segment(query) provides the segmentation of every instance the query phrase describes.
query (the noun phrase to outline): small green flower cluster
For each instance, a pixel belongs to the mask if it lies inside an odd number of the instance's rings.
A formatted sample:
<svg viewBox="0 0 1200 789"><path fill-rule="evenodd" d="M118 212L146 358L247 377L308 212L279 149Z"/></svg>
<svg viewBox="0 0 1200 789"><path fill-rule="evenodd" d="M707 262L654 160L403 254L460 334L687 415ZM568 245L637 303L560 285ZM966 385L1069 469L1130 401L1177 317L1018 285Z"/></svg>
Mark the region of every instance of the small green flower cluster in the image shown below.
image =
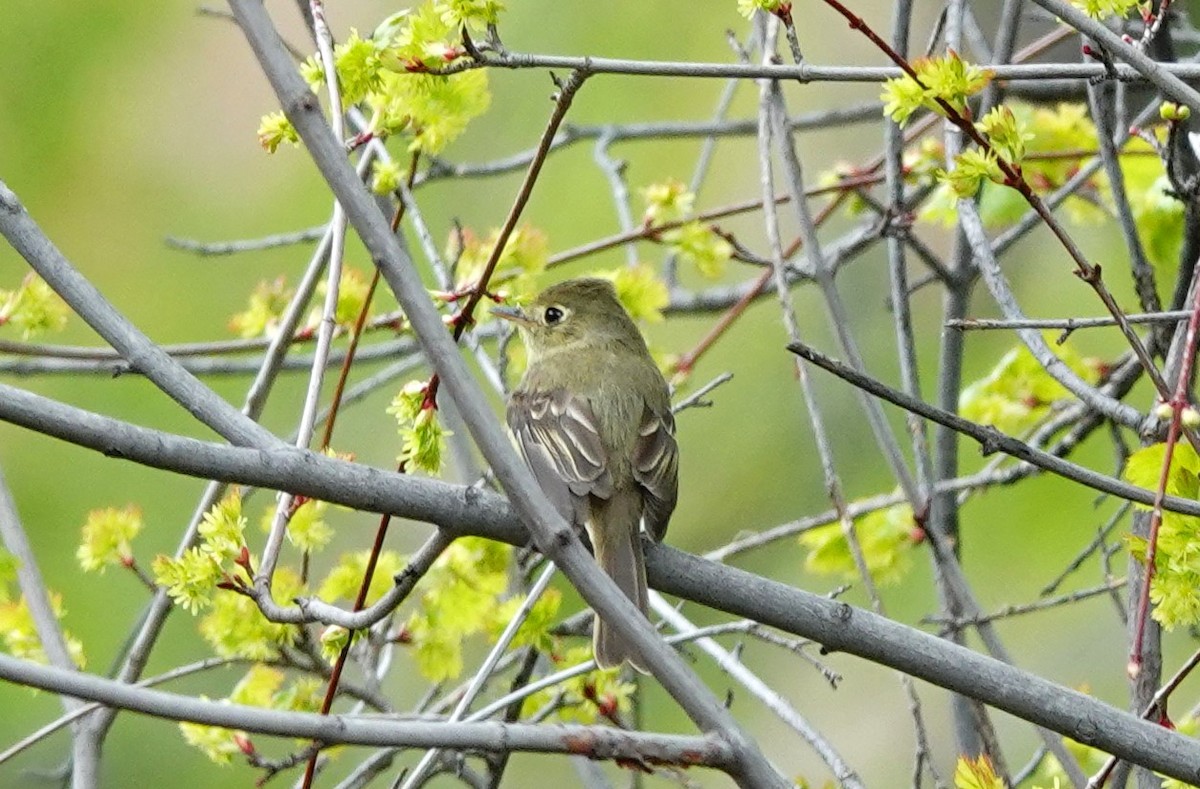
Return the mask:
<svg viewBox="0 0 1200 789"><path fill-rule="evenodd" d="M5 652L17 658L44 664L49 662L27 601L24 595L13 598L16 586L17 560L0 548L0 644ZM63 635L70 658L76 666L83 668L86 663L82 642L64 630ZM51 592L49 596L52 611L56 619L61 621L65 615L61 595Z"/></svg>
<svg viewBox="0 0 1200 789"><path fill-rule="evenodd" d="M522 599L519 595L506 603L502 601L509 584L509 568L512 551L510 546L481 538L465 538L457 541L441 555L420 583L420 602L405 624L404 634L418 668L427 679L437 682L458 677L463 667L462 653L464 642L470 636L487 632L497 637ZM518 633L514 646L546 643L548 629L558 611L560 595L549 589L535 604L531 614Z"/></svg>
<svg viewBox="0 0 1200 789"><path fill-rule="evenodd" d="M944 56L918 59L911 64L916 77L906 74L885 82L881 96L884 103L884 114L903 126L916 111L925 109L945 117L948 108L959 115L969 116L968 99L986 88L992 77L992 71L965 62L955 51L951 50Z"/></svg>
<svg viewBox="0 0 1200 789"><path fill-rule="evenodd" d="M395 416L401 439L401 451L396 461L410 471L423 471L432 475L439 474L445 453L446 440L452 433L441 424L437 409L429 395L429 382L414 380L405 385L394 398L387 412Z"/></svg>
<svg viewBox="0 0 1200 789"><path fill-rule="evenodd" d="M239 680L225 702L283 711L314 712L320 709L323 690L319 679L311 677L300 677L288 683L284 671L261 665L255 665ZM245 732L200 724L184 722L179 724L186 743L202 751L214 763L227 764L238 754L254 752L249 735Z"/></svg>
<svg viewBox="0 0 1200 789"><path fill-rule="evenodd" d="M878 583L895 583L902 579L911 566L911 549L919 540L920 531L914 520L911 507L907 503L871 512L855 520L854 529L868 571ZM837 574L853 581L859 578L858 569L840 523L831 523L803 533L799 538L800 545L808 551L805 561L806 570L818 574Z"/></svg>
<svg viewBox="0 0 1200 789"><path fill-rule="evenodd" d="M678 225L662 231L657 235L684 263L694 266L703 277L710 279L718 279L724 274L734 249L727 240L719 235L713 227L695 219L687 220L693 209L696 197L681 182L672 179L662 183L653 184L642 189L641 194L646 206L642 222L649 229L668 224Z"/></svg>
<svg viewBox="0 0 1200 789"><path fill-rule="evenodd" d="M1155 574L1151 582L1150 598L1154 605L1152 617L1168 630L1181 626L1189 627L1200 623L1200 518L1164 510L1159 528L1155 561ZM1193 500L1200 498L1200 458L1190 444L1182 441L1174 447L1165 493ZM1158 443L1144 448L1130 456L1123 474L1129 482L1151 490L1157 489L1165 458L1166 444ZM1132 553L1144 562L1147 556L1147 544L1145 538L1129 535L1127 539ZM1143 509L1150 507L1134 504Z"/></svg>
<svg viewBox="0 0 1200 789"><path fill-rule="evenodd" d="M274 279L260 282L250 296L247 309L232 316L228 322L229 329L243 339L275 337L284 313L296 292L281 275ZM334 318L337 327L343 331L351 331L366 303L370 287L367 276L359 269L347 266L342 271L338 288L338 296ZM320 307L314 307L298 331L299 335L311 335L320 323L322 311ZM327 291L327 284L323 279L317 286L319 296L324 296Z"/></svg>
<svg viewBox="0 0 1200 789"><path fill-rule="evenodd" d="M1019 435L1032 427L1049 414L1054 404L1073 397L1067 389L1048 373L1026 346L1020 345L1007 352L987 375L967 386L959 396L959 414L979 424L994 426L1005 434ZM1100 364L1098 360L1082 357L1071 345L1048 342L1058 358L1087 383L1094 384L1099 380Z"/></svg>
<svg viewBox="0 0 1200 789"><path fill-rule="evenodd" d="M774 14L778 12L785 7L790 6L790 2L783 0L738 0L738 12L748 19L752 17L756 11L760 10L767 13Z"/></svg>
<svg viewBox="0 0 1200 789"><path fill-rule="evenodd" d="M1041 108L1014 101L1003 108L1013 119L995 117L1000 123L988 122L984 132L1009 161L1018 162L1025 180L1039 193L1053 193L1078 174L1081 158L1099 149L1097 131L1082 103L1063 103ZM937 186L920 210L919 219L949 227L958 221L957 202L961 195L972 196L978 187L980 215L987 227L1001 227L1016 221L1030 208L1026 200L1017 191L1006 187L993 157L967 167L978 178L967 178L963 173L948 179L943 168L944 150L939 141L927 137L906 152L903 167L911 184ZM1148 258L1158 267L1175 266L1183 233L1184 204L1172 196L1164 168L1149 142L1135 135L1117 152L1126 195ZM1076 190L1061 204L1068 217L1075 223L1093 225L1110 220L1114 210L1111 184L1102 170L1091 178L1083 189ZM1186 108L1165 104L1160 114L1168 123L1186 114ZM982 156L978 151L971 151L973 158Z"/></svg>
<svg viewBox="0 0 1200 789"><path fill-rule="evenodd" d="M1072 4L1094 19L1103 20L1114 17L1123 18L1135 9L1145 9L1148 13L1151 4L1145 0L1071 0Z"/></svg>
<svg viewBox="0 0 1200 789"><path fill-rule="evenodd" d="M355 30L333 50L342 108L360 104L369 110L370 124L365 133L380 137L406 133L411 135L409 150L431 154L437 153L464 131L470 120L485 111L490 101L487 76L484 70L469 70L447 75L436 73L467 54L461 43L463 30L493 25L503 5L493 0L451 0L435 2L428 0L416 8L392 15L366 39ZM282 143L298 144L299 136L282 112L265 115L257 132L262 147L273 154ZM315 92L325 81L325 73L317 57L309 58L301 67L301 73ZM396 165L380 165L374 187L385 191L402 177Z"/></svg>
<svg viewBox="0 0 1200 789"><path fill-rule="evenodd" d="M633 318L648 323L663 321L662 311L669 303L669 294L666 284L653 267L640 263L635 266L623 266L612 270L596 272L596 276L602 277L612 281L619 300Z"/></svg>
<svg viewBox="0 0 1200 789"><path fill-rule="evenodd" d="M525 224L513 228L498 259L489 282L502 285L508 295L523 296L534 290L537 276L546 269L548 258L548 243L545 233L531 225ZM447 243L447 257L458 260L455 267L455 288L461 292L473 288L482 276L499 240L500 228L492 228L485 237L466 227L460 232L451 233Z"/></svg>
<svg viewBox="0 0 1200 789"><path fill-rule="evenodd" d="M11 325L21 332L22 339L29 339L44 332L61 330L65 326L69 312L68 305L35 273L29 273L18 288L11 291L0 289L0 327Z"/></svg>

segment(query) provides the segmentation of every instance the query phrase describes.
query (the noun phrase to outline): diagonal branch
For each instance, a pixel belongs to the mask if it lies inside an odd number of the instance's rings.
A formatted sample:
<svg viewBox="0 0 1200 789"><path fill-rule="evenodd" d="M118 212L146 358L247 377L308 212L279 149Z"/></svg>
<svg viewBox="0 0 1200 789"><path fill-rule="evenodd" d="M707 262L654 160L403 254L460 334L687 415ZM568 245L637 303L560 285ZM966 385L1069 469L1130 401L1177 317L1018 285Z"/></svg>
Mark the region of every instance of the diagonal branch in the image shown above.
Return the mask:
<svg viewBox="0 0 1200 789"><path fill-rule="evenodd" d="M243 415L189 373L116 310L100 291L77 270L44 234L13 192L0 180L0 233L29 264L71 307L85 321L128 360L134 369L142 373L198 419L234 444L265 447L278 443L278 439L264 428Z"/></svg>

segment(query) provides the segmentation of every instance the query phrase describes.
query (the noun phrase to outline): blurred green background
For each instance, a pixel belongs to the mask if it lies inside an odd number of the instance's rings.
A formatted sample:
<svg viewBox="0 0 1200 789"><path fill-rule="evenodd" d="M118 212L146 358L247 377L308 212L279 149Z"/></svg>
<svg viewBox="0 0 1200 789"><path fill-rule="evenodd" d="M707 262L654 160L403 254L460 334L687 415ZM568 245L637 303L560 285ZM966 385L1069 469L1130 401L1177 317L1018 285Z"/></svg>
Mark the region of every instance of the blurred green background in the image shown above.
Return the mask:
<svg viewBox="0 0 1200 789"><path fill-rule="evenodd" d="M24 3L7 8L0 38L0 174L63 252L135 323L161 342L222 338L256 282L283 273L294 281L310 255L307 247L225 258L198 258L164 247L168 234L216 240L287 231L324 222L331 201L303 152L286 148L268 157L255 140L259 116L277 107L238 29L225 20L198 16L192 3ZM744 530L760 530L828 507L774 299L757 304L697 367L692 386L728 370L736 377L715 394L715 408L682 414L682 498L668 539L684 549L704 552ZM156 553L173 551L203 483L111 460L0 423L0 460L49 583L64 596L69 630L84 641L91 671L106 671L146 600L145 590L126 574L83 575L72 556L89 509L137 502L148 524L136 552L146 567ZM973 498L963 513L964 559L985 609L1030 599L1093 535L1115 505L1081 488L1043 479ZM573 3L516 1L501 22L505 43L519 51L728 62L725 29L748 30L733 1ZM905 700L893 673L843 655L825 659L846 678L835 692L806 664L756 645L745 659L822 731L872 787L908 785L913 745ZM1000 631L1020 666L1124 706L1124 638L1110 603L1098 600L1001 624ZM174 725L125 713L106 744L105 786L167 781L178 786L250 785L257 776L244 766L217 768L184 744ZM586 142L552 156L525 215L559 250L614 232L619 225L605 181ZM723 82L601 76L585 85L568 120L579 124L709 118ZM551 110L545 71L493 72L491 110L443 155L454 161L480 161L530 147ZM4 377L3 381L124 419L205 438L212 435L138 377ZM854 400L842 383L813 374L847 495L857 499L892 487ZM1066 257L1037 232L1009 258L1026 311L1032 315L1099 314L1100 306L1071 273ZM840 279L871 371L887 381L897 380L894 333L885 305L886 263L881 247L858 260ZM454 218L482 231L501 222L521 176L436 184L419 194L427 219L441 238ZM734 709L784 771L821 785L829 774L794 734L699 656L695 666L721 696L732 686ZM876 64L881 59L823 5L807 4L795 13L806 55L815 64ZM397 451L385 391L345 413L334 445L368 463L390 466ZM756 147L749 138L724 141L697 206L709 208L759 195ZM687 181L701 143L690 140L619 144L631 187L673 176ZM835 161L863 161L879 150L881 123L799 136L810 180ZM0 685L0 748L59 714L57 698ZM830 590L842 579L810 576L794 540L737 559L739 565L815 592ZM912 623L936 607L925 556L917 555L913 574L884 593L891 616ZM0 787L32 786L69 753L62 732L0 768ZM875 84L786 86L793 113L875 100ZM174 615L151 661L149 675L206 654L189 616ZM941 295L927 288L914 299L926 393L935 376ZM1132 306L1119 239L1111 227L1080 231L1123 303ZM508 786L574 785L576 776L561 758L517 756ZM654 325L647 331L656 350L683 353L707 330L714 316L693 316ZM921 685L932 741L943 775L950 772L954 749L944 693ZM330 3L334 35L372 28L396 6L370 0ZM304 384L292 373L278 386L265 422L281 434L291 432ZM1015 340L993 332L968 338L967 381L984 374ZM833 349L822 304L814 293L797 293L806 339ZM1012 766L1021 765L1036 743L1030 727L997 714ZM170 690L223 697L242 671L233 668L174 684ZM375 518L342 513L335 550L365 549ZM660 691L646 693L650 726L687 732L691 727ZM292 41L308 48L292 2L267 3ZM0 288L14 288L27 269L12 249L0 248ZM1114 332L1077 337L1083 352L1109 357L1121 348ZM1098 469L1112 469L1111 449L1094 439L1078 457ZM887 30L889 4L875 0L854 5L878 30ZM240 405L248 377L213 377L207 382ZM420 543L426 527L393 528L391 547L404 551ZM613 250L552 277L619 265L625 255ZM758 217L727 223L754 248L763 249ZM913 45L922 47L938 7L920 2ZM97 338L77 319L53 341L96 344ZM730 114L752 117L758 91L744 84ZM421 688L397 681L392 690L400 708L416 701ZM1168 643L1169 668L1190 645L1177 635ZM1092 561L1072 584L1082 588L1100 581ZM728 783L713 772L688 776L703 786ZM973 447L964 445L964 468L982 465ZM936 229L923 235L941 250L949 240ZM349 262L364 269L369 262L354 246ZM994 314L980 295L971 314ZM344 752L334 769L344 771L356 755ZM643 259L658 261L662 250L646 245ZM831 222L827 239L849 223Z"/></svg>

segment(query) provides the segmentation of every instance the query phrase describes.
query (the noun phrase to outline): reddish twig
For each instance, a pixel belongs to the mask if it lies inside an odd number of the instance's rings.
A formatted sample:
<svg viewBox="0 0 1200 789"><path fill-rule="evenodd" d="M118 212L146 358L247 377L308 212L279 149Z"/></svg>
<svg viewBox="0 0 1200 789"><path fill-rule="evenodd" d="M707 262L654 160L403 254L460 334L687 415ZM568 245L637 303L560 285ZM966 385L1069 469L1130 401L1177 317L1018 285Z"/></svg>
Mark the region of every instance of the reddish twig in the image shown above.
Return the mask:
<svg viewBox="0 0 1200 789"><path fill-rule="evenodd" d="M1127 670L1131 678L1136 677L1141 669L1145 627L1149 609L1150 586L1156 571L1157 545L1158 536L1163 514L1163 500L1165 496L1175 447L1182 429L1182 411L1189 406L1188 391L1200 331L1200 285L1194 288L1191 317L1186 330L1183 356L1174 394L1167 402L1171 409L1171 416L1166 439L1164 456L1152 509L1145 561L1146 567L1135 620L1135 635Z"/></svg>
<svg viewBox="0 0 1200 789"><path fill-rule="evenodd" d="M1200 663L1200 650L1197 650L1158 691L1142 711L1140 717L1148 720L1155 716L1165 717L1165 705L1169 697L1182 682ZM1101 769L1088 782L1086 789L1099 789L1104 786L1112 772L1120 760L1110 756Z"/></svg>

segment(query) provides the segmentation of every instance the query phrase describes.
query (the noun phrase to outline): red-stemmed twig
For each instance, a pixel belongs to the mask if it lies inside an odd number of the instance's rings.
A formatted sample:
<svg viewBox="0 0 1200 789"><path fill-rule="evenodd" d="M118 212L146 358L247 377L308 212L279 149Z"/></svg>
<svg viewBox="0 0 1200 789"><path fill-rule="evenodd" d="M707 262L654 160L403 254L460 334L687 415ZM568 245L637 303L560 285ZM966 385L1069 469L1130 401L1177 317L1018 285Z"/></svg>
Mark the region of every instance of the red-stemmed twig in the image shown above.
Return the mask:
<svg viewBox="0 0 1200 789"><path fill-rule="evenodd" d="M1141 717L1148 720L1156 716L1164 723L1168 723L1169 719L1166 714L1166 703L1169 697L1182 682L1200 663L1200 650L1197 650L1156 693L1141 713ZM1100 789L1107 781L1113 770L1120 760L1115 757L1110 757L1099 771L1089 781L1085 789Z"/></svg>
<svg viewBox="0 0 1200 789"><path fill-rule="evenodd" d="M1166 403L1170 407L1171 415L1166 439L1164 456L1151 515L1146 552L1144 579L1138 600L1133 644L1127 669L1130 677L1134 678L1140 673L1146 621L1148 615L1150 587L1156 571L1157 545L1158 535L1163 515L1162 501L1165 496L1175 447L1182 429L1182 412L1189 406L1188 391L1200 331L1200 287L1194 287L1192 313L1186 331L1183 356L1174 394Z"/></svg>
<svg viewBox="0 0 1200 789"><path fill-rule="evenodd" d="M1139 49L1145 50L1157 35L1168 15L1172 0L1160 0L1159 7L1157 13L1153 11L1151 6L1147 3L1142 12L1142 18L1144 26L1143 34L1137 45Z"/></svg>

